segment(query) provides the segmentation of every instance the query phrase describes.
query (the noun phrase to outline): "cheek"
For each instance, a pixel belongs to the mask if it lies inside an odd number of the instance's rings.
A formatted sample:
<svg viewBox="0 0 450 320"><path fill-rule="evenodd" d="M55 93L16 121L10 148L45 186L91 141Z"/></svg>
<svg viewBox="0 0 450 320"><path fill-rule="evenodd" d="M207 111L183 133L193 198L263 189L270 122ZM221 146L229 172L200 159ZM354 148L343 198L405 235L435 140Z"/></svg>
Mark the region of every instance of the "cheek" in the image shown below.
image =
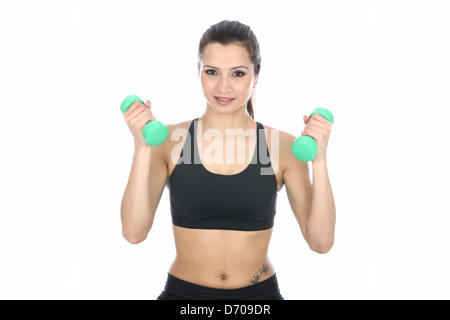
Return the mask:
<svg viewBox="0 0 450 320"><path fill-rule="evenodd" d="M245 77L247 78L243 79L242 83L242 87L246 89L244 90L251 91L253 87L253 81L254 81L253 77Z"/></svg>
<svg viewBox="0 0 450 320"><path fill-rule="evenodd" d="M201 79L201 84L203 88L203 90L210 90L215 87L215 83L214 78L210 77L206 77L202 76Z"/></svg>
<svg viewBox="0 0 450 320"><path fill-rule="evenodd" d="M241 88L241 92L247 96L251 94L252 92L253 87L253 83L251 79L242 82L240 88Z"/></svg>

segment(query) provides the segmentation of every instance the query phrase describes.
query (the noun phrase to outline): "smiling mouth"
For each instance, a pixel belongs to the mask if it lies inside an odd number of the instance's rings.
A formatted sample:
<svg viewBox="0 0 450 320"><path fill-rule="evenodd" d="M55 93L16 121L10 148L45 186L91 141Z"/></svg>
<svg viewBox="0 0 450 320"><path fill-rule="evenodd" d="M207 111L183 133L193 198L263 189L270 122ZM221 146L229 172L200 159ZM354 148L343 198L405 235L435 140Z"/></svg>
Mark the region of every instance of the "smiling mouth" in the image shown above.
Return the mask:
<svg viewBox="0 0 450 320"><path fill-rule="evenodd" d="M222 105L225 105L230 103L235 100L234 98L218 97L214 97L217 102Z"/></svg>

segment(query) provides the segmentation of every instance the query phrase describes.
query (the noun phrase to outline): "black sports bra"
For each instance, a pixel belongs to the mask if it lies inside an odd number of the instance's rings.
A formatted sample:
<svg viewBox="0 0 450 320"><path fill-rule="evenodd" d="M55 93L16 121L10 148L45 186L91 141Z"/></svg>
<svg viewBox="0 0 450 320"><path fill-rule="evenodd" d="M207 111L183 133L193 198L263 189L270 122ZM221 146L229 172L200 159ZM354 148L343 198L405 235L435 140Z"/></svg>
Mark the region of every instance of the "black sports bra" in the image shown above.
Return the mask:
<svg viewBox="0 0 450 320"><path fill-rule="evenodd" d="M197 229L213 229L251 231L264 230L273 227L276 210L277 188L277 183L270 159L263 126L257 122L257 140L253 158L248 166L240 173L229 175L216 174L207 170L200 161L196 138L198 118L191 123L180 158L169 179L169 184L172 221L175 226Z"/></svg>

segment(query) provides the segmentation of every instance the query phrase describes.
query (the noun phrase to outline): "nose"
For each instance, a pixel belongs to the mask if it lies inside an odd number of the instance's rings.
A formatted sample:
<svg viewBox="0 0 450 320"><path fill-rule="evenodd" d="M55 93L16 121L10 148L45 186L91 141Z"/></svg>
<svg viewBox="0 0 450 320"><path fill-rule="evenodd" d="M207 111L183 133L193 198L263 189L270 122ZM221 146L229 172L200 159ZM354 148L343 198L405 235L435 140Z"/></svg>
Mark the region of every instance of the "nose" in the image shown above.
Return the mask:
<svg viewBox="0 0 450 320"><path fill-rule="evenodd" d="M231 82L229 77L225 76L221 76L219 83L219 92L224 93L228 93L232 91L232 87Z"/></svg>

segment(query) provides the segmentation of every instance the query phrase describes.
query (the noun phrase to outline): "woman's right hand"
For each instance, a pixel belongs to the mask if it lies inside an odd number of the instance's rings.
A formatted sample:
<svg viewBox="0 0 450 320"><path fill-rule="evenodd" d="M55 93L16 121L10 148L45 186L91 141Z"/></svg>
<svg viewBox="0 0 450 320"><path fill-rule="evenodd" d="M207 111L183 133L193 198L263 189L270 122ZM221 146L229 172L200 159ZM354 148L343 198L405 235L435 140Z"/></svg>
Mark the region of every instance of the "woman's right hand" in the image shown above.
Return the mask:
<svg viewBox="0 0 450 320"><path fill-rule="evenodd" d="M133 136L136 147L150 147L144 139L142 134L144 128L148 122L156 120L150 109L151 109L151 103L148 99L145 104L143 104L137 101L133 103L131 107L124 113L124 118Z"/></svg>

